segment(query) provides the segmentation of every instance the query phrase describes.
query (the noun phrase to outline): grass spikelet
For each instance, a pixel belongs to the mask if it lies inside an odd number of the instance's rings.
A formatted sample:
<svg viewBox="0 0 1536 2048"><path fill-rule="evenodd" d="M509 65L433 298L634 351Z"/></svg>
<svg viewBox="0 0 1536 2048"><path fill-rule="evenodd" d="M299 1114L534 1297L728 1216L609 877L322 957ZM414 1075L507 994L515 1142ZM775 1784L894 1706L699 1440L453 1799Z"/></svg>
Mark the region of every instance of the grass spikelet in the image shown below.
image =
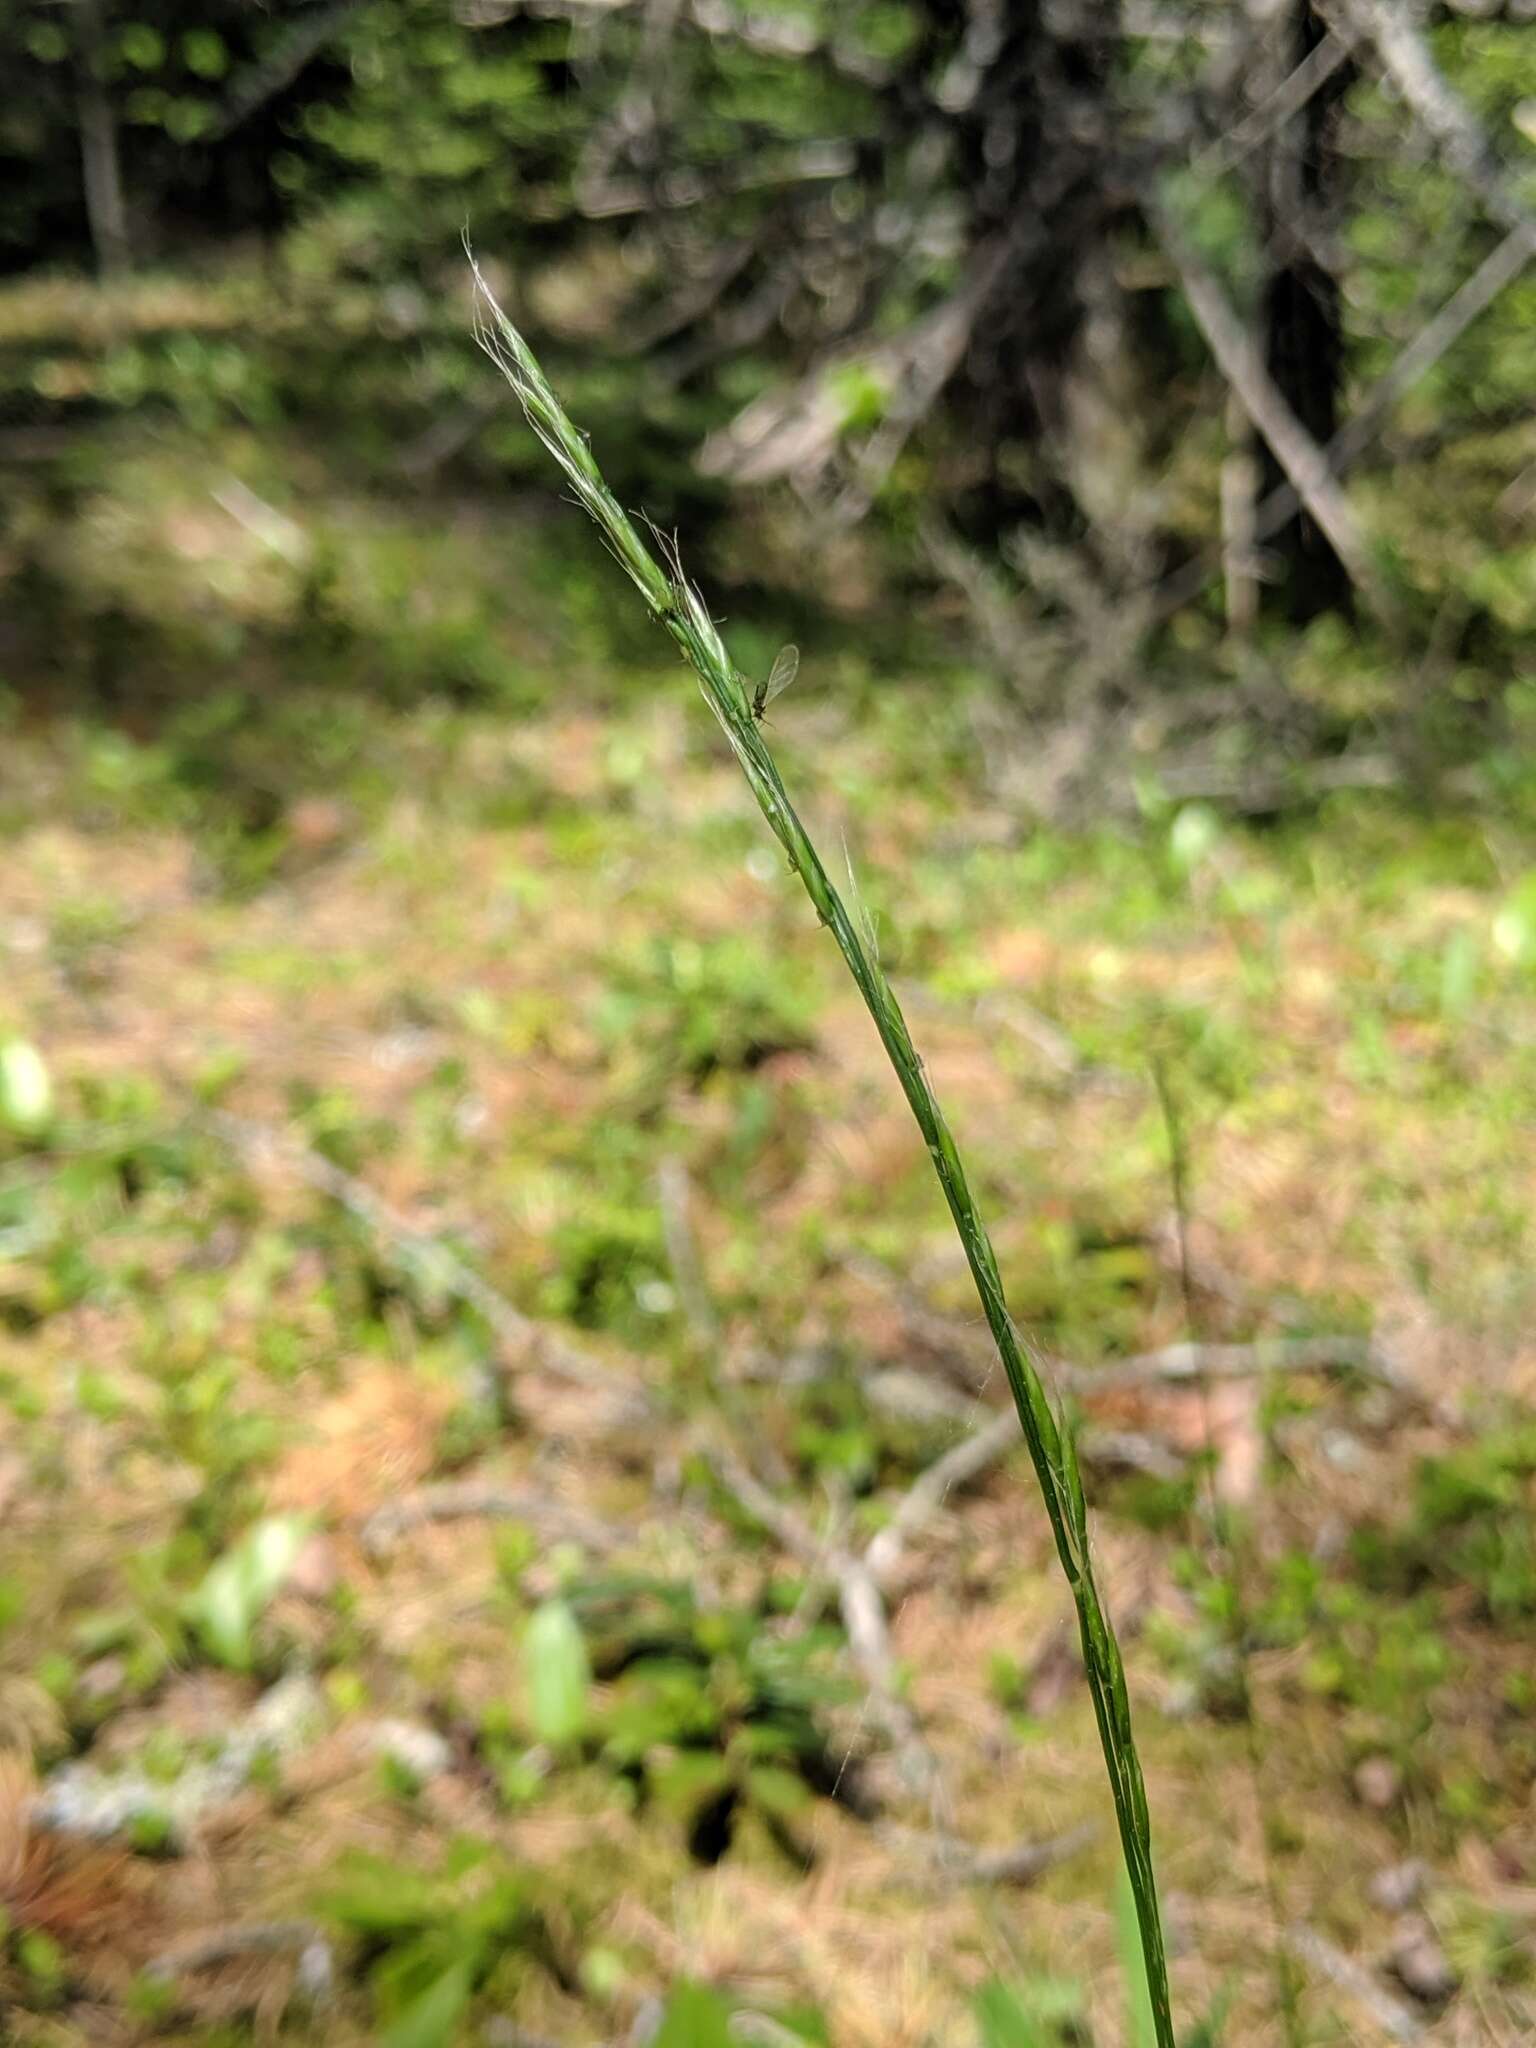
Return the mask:
<svg viewBox="0 0 1536 2048"><path fill-rule="evenodd" d="M992 1245L970 1189L963 1163L872 942L850 913L790 801L754 710L755 690L734 666L704 600L682 571L675 544L657 536L665 568L605 483L586 438L570 421L525 341L500 309L476 266L476 335L510 385L530 422L657 621L666 629L691 667L776 839L849 967L927 1147L1007 1377L1077 1615L1085 1666L1120 1835L1146 1972L1147 1991L1157 2048L1176 2048L1152 1854L1150 1821L1121 1654L1096 1584L1082 1484L1070 1432L1057 1417L1037 1367L1012 1322Z"/></svg>

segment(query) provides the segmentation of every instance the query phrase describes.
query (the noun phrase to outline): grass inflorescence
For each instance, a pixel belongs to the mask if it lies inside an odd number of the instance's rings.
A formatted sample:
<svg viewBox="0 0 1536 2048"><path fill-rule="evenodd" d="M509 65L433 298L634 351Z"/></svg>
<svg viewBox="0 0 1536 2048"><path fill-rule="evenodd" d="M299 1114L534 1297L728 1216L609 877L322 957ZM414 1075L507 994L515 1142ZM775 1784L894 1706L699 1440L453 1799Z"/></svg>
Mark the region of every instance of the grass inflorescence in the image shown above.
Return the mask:
<svg viewBox="0 0 1536 2048"><path fill-rule="evenodd" d="M1013 1396L1059 1556L1077 1610L1084 1660L1142 1943L1151 2013L1158 2048L1174 2048L1174 2033L1144 1780L1136 1746L1122 1656L1095 1577L1084 1494L1070 1428L1058 1419L1045 1385L1010 1316L996 1257L954 1140L868 931L848 911L792 803L761 730L755 687L736 668L702 596L684 575L676 548L660 538L655 552L606 484L586 438L567 415L528 345L501 309L476 268L477 338L508 381L528 420L658 623L666 629L692 669L793 872L798 875L823 925L829 928L868 1009L933 1162Z"/></svg>

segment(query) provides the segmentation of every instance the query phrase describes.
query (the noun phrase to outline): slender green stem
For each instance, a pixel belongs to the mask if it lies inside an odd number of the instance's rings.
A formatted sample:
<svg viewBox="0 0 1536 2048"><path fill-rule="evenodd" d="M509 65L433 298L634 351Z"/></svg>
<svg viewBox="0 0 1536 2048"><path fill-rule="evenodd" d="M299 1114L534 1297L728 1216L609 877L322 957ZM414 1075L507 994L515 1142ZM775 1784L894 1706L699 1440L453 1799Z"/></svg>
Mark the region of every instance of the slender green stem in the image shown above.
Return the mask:
<svg viewBox="0 0 1536 2048"><path fill-rule="evenodd" d="M1059 1424L1044 1386L1012 1323L992 1245L972 1195L961 1157L870 939L856 927L792 804L753 713L752 688L736 669L700 594L685 580L675 549L662 542L665 569L606 485L584 437L568 418L529 348L491 296L477 270L477 338L510 383L527 416L655 618L669 632L693 670L768 823L826 928L830 929L865 1002L932 1159L1012 1392L1057 1549L1077 1610L1085 1665L1137 1914L1158 2048L1175 2045L1144 1782L1132 1730L1129 1698L1119 1646L1098 1592L1090 1550L1086 1507L1071 1433Z"/></svg>

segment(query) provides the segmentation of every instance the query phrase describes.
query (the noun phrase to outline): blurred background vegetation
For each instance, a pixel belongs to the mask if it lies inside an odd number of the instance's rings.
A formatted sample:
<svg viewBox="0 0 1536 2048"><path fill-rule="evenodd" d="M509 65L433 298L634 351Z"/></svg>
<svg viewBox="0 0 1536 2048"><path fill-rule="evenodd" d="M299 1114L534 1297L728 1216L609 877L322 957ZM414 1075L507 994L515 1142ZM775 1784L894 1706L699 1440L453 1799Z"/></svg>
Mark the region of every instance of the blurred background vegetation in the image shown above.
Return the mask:
<svg viewBox="0 0 1536 2048"><path fill-rule="evenodd" d="M62 1L7 10L1 237L7 550L36 622L52 603L88 634L93 607L46 543L92 477L92 450L181 442L306 445L353 488L381 497L516 489L530 448L471 349L460 238L468 230L626 491L688 534L738 611L764 598L831 609L870 636L900 617L899 638L969 644L1013 694L1020 722L1056 729L1030 794L1047 808L1106 797L1105 756L1130 707L1151 725L1124 746L1174 759L1175 784L1240 782L1241 763L1212 756L1263 739L1257 797L1283 763L1333 761L1330 777L1436 779L1522 731L1522 652L1532 629L1530 418L1536 286L1525 266L1533 105L1528 31L1519 7L1447 12L1434 33L1451 130L1437 136L1370 45L1370 7L836 7L363 4L134 9ZM1284 517L1286 471L1211 361L1210 318L1186 289L1192 263L1255 358L1252 370L1348 484L1343 550L1322 502ZM116 626L157 630L154 591L95 593ZM321 619L335 567L317 545L301 596ZM494 691L466 634L459 689Z"/></svg>
<svg viewBox="0 0 1536 2048"><path fill-rule="evenodd" d="M1078 1398L1107 1575L1128 1639L1188 2041L1518 2040L1536 2019L1534 1099L1536 1069L1536 6L1502 0L8 0L0 37L0 2000L18 2042L541 2042L1138 2043L1090 1716L1024 1469L997 1443L937 1502L920 1488L995 1402L927 1171L822 941L791 900L687 684L606 566L473 336L465 236L630 504L673 531L749 676L796 640L802 674L769 715L793 790L851 851L891 969L987 1196L1016 1312ZM848 1561L878 1565L874 1662Z"/></svg>

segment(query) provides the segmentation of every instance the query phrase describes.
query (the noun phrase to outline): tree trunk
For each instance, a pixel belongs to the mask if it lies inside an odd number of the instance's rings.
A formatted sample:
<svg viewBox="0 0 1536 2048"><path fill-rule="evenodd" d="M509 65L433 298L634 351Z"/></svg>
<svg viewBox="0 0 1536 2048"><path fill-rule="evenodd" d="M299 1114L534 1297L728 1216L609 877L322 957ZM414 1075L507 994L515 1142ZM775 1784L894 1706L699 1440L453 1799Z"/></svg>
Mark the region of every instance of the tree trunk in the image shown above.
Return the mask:
<svg viewBox="0 0 1536 2048"><path fill-rule="evenodd" d="M1337 282L1314 253L1315 230L1338 173L1332 135L1339 102L1355 73L1346 63L1275 137L1265 160L1263 219L1272 262L1261 305L1266 365L1276 387L1316 444L1326 447L1338 427L1343 355L1340 300ZM1351 611L1352 581L1316 522L1303 508L1278 530L1270 545L1278 561L1277 594L1288 619L1302 624L1327 611ZM1328 31L1308 0L1286 0L1277 30L1280 77L1302 62ZM1261 496L1284 480L1270 450L1262 450Z"/></svg>
<svg viewBox="0 0 1536 2048"><path fill-rule="evenodd" d="M123 273L131 267L131 248L119 153L116 116L101 77L101 58L104 30L100 0L75 0L77 31L76 57L78 118L86 212L99 271L104 278Z"/></svg>

